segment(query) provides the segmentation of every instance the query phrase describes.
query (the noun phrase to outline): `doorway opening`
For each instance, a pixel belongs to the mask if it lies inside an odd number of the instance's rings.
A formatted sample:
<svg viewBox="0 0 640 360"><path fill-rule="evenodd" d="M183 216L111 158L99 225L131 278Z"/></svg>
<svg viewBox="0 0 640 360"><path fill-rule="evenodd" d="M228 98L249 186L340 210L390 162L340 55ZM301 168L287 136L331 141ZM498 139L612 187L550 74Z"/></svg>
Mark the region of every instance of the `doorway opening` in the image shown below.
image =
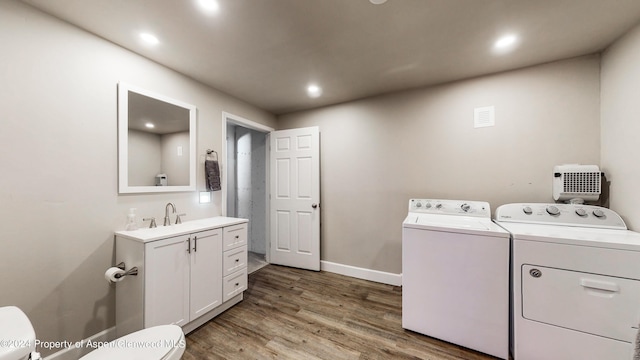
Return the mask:
<svg viewBox="0 0 640 360"><path fill-rule="evenodd" d="M227 170L223 180L223 188L227 190L223 192L223 214L232 217L244 218L249 220L247 234L248 259L247 264L249 274L269 264L269 221L268 213L269 209L268 196L269 191L268 164L268 142L269 134L272 129L257 123L224 112L223 117L223 123L226 141L225 155Z"/></svg>

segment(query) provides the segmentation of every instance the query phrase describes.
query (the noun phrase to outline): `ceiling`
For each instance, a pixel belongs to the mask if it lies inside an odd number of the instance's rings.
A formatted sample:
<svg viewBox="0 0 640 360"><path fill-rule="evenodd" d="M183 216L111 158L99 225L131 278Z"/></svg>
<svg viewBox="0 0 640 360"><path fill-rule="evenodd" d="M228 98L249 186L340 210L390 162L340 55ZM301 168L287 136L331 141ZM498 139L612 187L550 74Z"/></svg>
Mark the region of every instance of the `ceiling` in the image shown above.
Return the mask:
<svg viewBox="0 0 640 360"><path fill-rule="evenodd" d="M376 6L366 0L218 0L219 10L214 15L202 13L195 0L22 0L22 1L119 45L213 87L273 113L280 114L323 106L400 90L436 84L593 53L601 51L640 21L640 0L391 0ZM497 55L492 47L496 39L507 33L517 34L520 39L514 51ZM155 47L140 42L139 31L153 32L161 41ZM320 97L310 98L305 89L311 83L316 83L324 90Z"/></svg>

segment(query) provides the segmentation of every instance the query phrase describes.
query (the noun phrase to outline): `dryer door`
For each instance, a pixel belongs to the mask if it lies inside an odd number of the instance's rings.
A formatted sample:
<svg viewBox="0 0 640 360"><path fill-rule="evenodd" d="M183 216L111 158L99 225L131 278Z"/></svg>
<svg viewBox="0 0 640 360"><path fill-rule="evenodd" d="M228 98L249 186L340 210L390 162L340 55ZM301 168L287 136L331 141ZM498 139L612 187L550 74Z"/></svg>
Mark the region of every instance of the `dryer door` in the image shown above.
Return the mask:
<svg viewBox="0 0 640 360"><path fill-rule="evenodd" d="M640 291L640 281L627 279L531 265L522 265L522 316L527 319L565 328L628 342L633 342L638 322Z"/></svg>

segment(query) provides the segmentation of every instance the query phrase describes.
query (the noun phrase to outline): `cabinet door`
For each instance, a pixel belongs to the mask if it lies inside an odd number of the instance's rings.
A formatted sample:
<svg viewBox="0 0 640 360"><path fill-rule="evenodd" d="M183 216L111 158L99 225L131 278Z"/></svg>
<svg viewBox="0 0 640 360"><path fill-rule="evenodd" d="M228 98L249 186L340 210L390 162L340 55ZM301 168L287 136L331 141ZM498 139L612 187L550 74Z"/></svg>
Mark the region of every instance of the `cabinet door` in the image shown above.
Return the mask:
<svg viewBox="0 0 640 360"><path fill-rule="evenodd" d="M152 326L170 324L183 325L189 322L189 263L188 242L189 236L179 236L148 243L145 246L145 261L146 265L145 278L145 294L144 327L147 328Z"/></svg>
<svg viewBox="0 0 640 360"><path fill-rule="evenodd" d="M216 229L197 233L191 235L191 288L190 311L190 319L192 320L202 315L216 307L222 303L222 229Z"/></svg>

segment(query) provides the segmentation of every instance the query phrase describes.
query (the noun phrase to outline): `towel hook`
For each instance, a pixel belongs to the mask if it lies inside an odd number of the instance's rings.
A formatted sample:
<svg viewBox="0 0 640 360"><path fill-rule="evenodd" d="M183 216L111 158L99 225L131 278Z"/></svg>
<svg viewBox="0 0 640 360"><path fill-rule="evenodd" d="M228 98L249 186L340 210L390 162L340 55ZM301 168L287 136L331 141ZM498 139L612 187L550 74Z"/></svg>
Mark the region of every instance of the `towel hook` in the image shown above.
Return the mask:
<svg viewBox="0 0 640 360"><path fill-rule="evenodd" d="M206 150L207 156L213 156L211 155L215 154L215 156L214 160L218 161L218 153L214 150L208 149Z"/></svg>

